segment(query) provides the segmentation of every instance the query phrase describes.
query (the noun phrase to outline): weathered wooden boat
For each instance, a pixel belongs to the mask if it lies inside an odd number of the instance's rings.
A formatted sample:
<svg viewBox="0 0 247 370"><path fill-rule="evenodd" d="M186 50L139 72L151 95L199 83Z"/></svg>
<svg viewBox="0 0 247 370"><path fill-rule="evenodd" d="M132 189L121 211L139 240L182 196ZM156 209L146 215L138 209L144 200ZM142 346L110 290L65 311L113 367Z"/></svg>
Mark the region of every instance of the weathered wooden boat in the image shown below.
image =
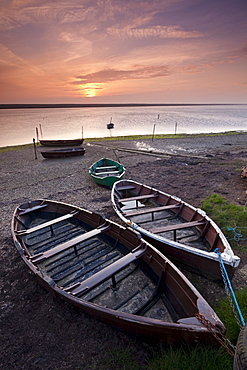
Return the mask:
<svg viewBox="0 0 247 370"><path fill-rule="evenodd" d="M175 263L181 266L215 280L221 279L221 272L219 260L219 253L225 266L229 277L231 279L237 266L239 265L240 258L234 254L227 240L218 226L208 217L204 211L196 208L176 197L153 188L131 180L122 180L115 183L112 190L111 197L113 207L120 218L127 224L141 233L143 237L163 253Z"/></svg>
<svg viewBox="0 0 247 370"><path fill-rule="evenodd" d="M85 151L85 148L81 147L79 148L73 148L59 149L46 151L42 151L40 152L44 158L53 158L70 157L75 156L84 155Z"/></svg>
<svg viewBox="0 0 247 370"><path fill-rule="evenodd" d="M83 138L78 138L80 139L72 139L50 140L39 140L40 144L44 146L78 146L82 144L84 140Z"/></svg>
<svg viewBox="0 0 247 370"><path fill-rule="evenodd" d="M126 171L125 167L123 165L116 161L106 158L101 158L101 159L95 162L89 169L89 173L90 175L96 183L102 186L109 187L111 188L114 183L115 182L122 179Z"/></svg>
<svg viewBox="0 0 247 370"><path fill-rule="evenodd" d="M43 286L51 292L99 319L115 327L154 341L163 341L167 343L177 343L184 341L191 344L201 342L218 344L213 333L220 336L225 334L225 327L210 306L182 273L165 257L148 243L143 240L137 232L119 225L93 212L66 204L48 200L35 200L21 205L15 210L12 221L12 232L14 243L22 258ZM203 325L203 319L208 321L208 325Z"/></svg>

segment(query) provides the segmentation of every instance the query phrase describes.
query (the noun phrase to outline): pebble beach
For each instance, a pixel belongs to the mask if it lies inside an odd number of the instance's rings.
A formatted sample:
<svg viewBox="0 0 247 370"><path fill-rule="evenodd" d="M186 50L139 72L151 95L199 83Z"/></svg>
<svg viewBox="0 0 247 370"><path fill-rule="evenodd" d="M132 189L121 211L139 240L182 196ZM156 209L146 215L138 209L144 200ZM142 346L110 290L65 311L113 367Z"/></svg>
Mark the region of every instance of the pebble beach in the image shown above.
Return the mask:
<svg viewBox="0 0 247 370"><path fill-rule="evenodd" d="M107 157L122 162L127 170L125 177L141 182L180 197L196 207L200 207L202 198L215 192L224 196L234 203L244 206L247 202L247 181L240 178L241 168L247 164L247 133L221 135L164 139L153 139L84 142L83 147L87 150L83 156L55 159L45 159L40 155L41 145L37 145L37 159L32 145L22 147L16 150L5 150L0 153L0 162L1 246L1 285L2 289L1 308L3 339L1 354L5 368L23 369L27 368L64 369L84 367L93 363L93 355L99 364L101 355L98 350L104 336L104 344L114 342L126 346L130 339L126 336L120 336L119 332L100 324L95 320L78 313L75 309L61 303L56 303L35 281L13 246L11 234L11 219L15 208L28 200L45 198L68 203L99 213L121 224L114 213L110 200L110 190L99 186L93 182L88 172L89 167L100 158ZM70 323L70 330L75 330L79 324L82 331L75 333L75 344L72 350L84 352L89 343L86 357L75 362L69 355L72 344L66 349L63 345L64 341L71 341L67 324L63 326L64 318ZM244 261L235 279L236 285L244 284L247 278ZM136 351L143 357L143 350L139 344L133 342ZM61 350L56 347L55 342L69 357L60 361ZM23 349L26 343L29 360L24 356ZM50 347L54 348L53 357L45 349ZM211 293L216 288L208 282ZM43 344L38 348L41 332ZM88 343L83 339L86 334Z"/></svg>

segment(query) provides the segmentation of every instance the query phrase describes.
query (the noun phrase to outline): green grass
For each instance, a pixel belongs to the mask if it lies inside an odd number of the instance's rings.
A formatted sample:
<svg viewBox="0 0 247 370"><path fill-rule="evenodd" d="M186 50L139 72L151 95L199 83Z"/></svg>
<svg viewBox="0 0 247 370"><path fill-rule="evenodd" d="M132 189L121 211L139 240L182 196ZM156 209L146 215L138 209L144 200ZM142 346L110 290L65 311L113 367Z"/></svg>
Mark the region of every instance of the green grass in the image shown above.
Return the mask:
<svg viewBox="0 0 247 370"><path fill-rule="evenodd" d="M132 370L217 370L221 369L228 370L232 370L233 366L233 357L222 347L212 347L199 345L194 347L188 347L184 345L177 347L171 347L173 346L164 347L160 346L160 348L152 352L148 357L149 358L139 359L134 355L133 351L130 347L124 348L116 348L108 350L104 359L100 363L100 369L103 370L115 369L127 370L131 369ZM94 364L96 369L98 365Z"/></svg>
<svg viewBox="0 0 247 370"><path fill-rule="evenodd" d="M22 149L29 146L33 146L33 144L24 144L22 145L10 146L4 147L0 147L0 153L6 152L9 151L15 151L21 149Z"/></svg>
<svg viewBox="0 0 247 370"><path fill-rule="evenodd" d="M97 141L108 141L135 140L156 139L177 138L184 138L191 137L193 138L213 136L222 136L229 135L240 134L240 132L232 131L228 131L230 132L214 133L210 133L192 134L188 134L184 133L180 134L165 134L145 135L136 135L118 136L114 136L98 138L88 138L84 140L88 142Z"/></svg>
<svg viewBox="0 0 247 370"><path fill-rule="evenodd" d="M234 345L237 343L237 339L239 334L239 326L236 319L232 309L228 298L223 298L215 305L214 309L224 324L227 330L226 336ZM245 287L235 292L234 292L241 314L245 322L247 322L247 287ZM239 319L239 315L237 315L239 322L242 324L241 320Z"/></svg>
<svg viewBox="0 0 247 370"><path fill-rule="evenodd" d="M228 353L226 354L224 349L222 348L206 347L197 345L199 346L192 348L182 346L177 350L172 347L168 347L167 349L161 349L159 355L155 354L153 358L150 361L146 368L148 370L212 370L217 369L232 370L233 364L233 359Z"/></svg>
<svg viewBox="0 0 247 370"><path fill-rule="evenodd" d="M242 250L241 251L247 252L247 211L246 207L239 206L231 203L227 200L217 194L213 194L205 198L202 202L202 208L216 223L220 227L232 246Z"/></svg>

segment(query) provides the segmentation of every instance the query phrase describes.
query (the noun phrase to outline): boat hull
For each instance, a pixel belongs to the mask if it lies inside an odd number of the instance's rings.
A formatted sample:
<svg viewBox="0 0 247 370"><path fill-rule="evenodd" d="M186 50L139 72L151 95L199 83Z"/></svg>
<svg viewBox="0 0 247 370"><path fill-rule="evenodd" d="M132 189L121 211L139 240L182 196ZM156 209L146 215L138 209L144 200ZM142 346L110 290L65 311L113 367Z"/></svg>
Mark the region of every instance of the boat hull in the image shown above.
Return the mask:
<svg viewBox="0 0 247 370"><path fill-rule="evenodd" d="M101 158L101 159L95 162L89 169L89 173L92 178L94 182L101 186L109 188L111 188L115 182L121 180L125 174L126 170L124 166L118 162L107 158Z"/></svg>
<svg viewBox="0 0 247 370"><path fill-rule="evenodd" d="M41 140L39 141L41 145L46 146L74 146L81 145L83 143L84 139L66 139L64 140Z"/></svg>
<svg viewBox="0 0 247 370"><path fill-rule="evenodd" d="M141 233L142 237L157 248L175 263L181 266L215 280L222 280L219 255L220 254L230 279L232 279L234 273L240 262L240 258L234 254L228 242L222 232L214 222L203 211L192 206L178 198L158 190L136 182L131 180L123 180L114 184L112 191L111 198L113 206L117 214L123 221L134 229Z"/></svg>
<svg viewBox="0 0 247 370"><path fill-rule="evenodd" d="M148 243L141 239L139 234L129 228L125 228L92 212L62 203L46 200L35 200L22 205L15 210L12 221L12 233L15 245L22 258L41 284L49 291L102 321L117 328L142 337L142 339L175 344L183 341L189 344L203 343L220 344L198 318L200 314L212 324L215 331L219 336L224 335L225 327L212 309L200 294L179 270L165 257Z"/></svg>
<svg viewBox="0 0 247 370"><path fill-rule="evenodd" d="M85 154L85 149L83 148L72 148L68 149L61 149L45 151L41 151L41 153L43 157L48 159L51 158L60 158L69 157L80 156Z"/></svg>

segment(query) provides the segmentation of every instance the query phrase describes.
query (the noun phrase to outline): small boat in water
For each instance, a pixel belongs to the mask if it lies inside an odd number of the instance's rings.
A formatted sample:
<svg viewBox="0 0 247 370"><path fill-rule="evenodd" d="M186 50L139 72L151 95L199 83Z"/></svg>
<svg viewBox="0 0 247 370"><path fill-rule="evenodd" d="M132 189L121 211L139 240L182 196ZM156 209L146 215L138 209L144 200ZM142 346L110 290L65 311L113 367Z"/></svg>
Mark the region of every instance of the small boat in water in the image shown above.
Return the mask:
<svg viewBox="0 0 247 370"><path fill-rule="evenodd" d="M55 140L39 140L40 144L44 146L78 146L82 144L84 140L84 139L80 138L82 139L73 139Z"/></svg>
<svg viewBox="0 0 247 370"><path fill-rule="evenodd" d="M11 230L15 246L26 264L43 286L49 291L97 318L117 328L153 341L161 341L172 344L183 342L194 344L201 342L219 345L212 332L219 336L224 335L225 327L213 310L200 294L182 273L163 255L140 237L140 234L130 228L126 228L104 218L100 215L68 204L47 200L34 200L18 206L13 214ZM202 324L206 320L209 325Z"/></svg>
<svg viewBox="0 0 247 370"><path fill-rule="evenodd" d="M114 124L111 122L107 124L107 129L113 129L114 128Z"/></svg>
<svg viewBox="0 0 247 370"><path fill-rule="evenodd" d="M114 128L114 125L112 121L112 116L110 121L107 125L107 129L109 129L109 130Z"/></svg>
<svg viewBox="0 0 247 370"><path fill-rule="evenodd" d="M85 149L81 147L82 148L73 148L59 149L46 151L42 151L40 152L44 158L55 158L70 157L75 156L84 155L85 151Z"/></svg>
<svg viewBox="0 0 247 370"><path fill-rule="evenodd" d="M222 279L218 252L220 254L230 279L233 277L234 272L240 261L240 258L234 254L226 238L218 226L208 217L204 211L196 208L176 197L153 188L131 180L122 180L115 183L112 189L111 198L114 209L119 217L127 224L141 233L143 237L163 253L175 263L181 266L208 277L214 280Z"/></svg>
<svg viewBox="0 0 247 370"><path fill-rule="evenodd" d="M90 175L96 183L102 186L109 187L111 188L114 183L115 182L121 180L124 175L126 171L125 167L123 165L116 161L106 158L101 158L101 159L95 162L89 169L89 173Z"/></svg>

